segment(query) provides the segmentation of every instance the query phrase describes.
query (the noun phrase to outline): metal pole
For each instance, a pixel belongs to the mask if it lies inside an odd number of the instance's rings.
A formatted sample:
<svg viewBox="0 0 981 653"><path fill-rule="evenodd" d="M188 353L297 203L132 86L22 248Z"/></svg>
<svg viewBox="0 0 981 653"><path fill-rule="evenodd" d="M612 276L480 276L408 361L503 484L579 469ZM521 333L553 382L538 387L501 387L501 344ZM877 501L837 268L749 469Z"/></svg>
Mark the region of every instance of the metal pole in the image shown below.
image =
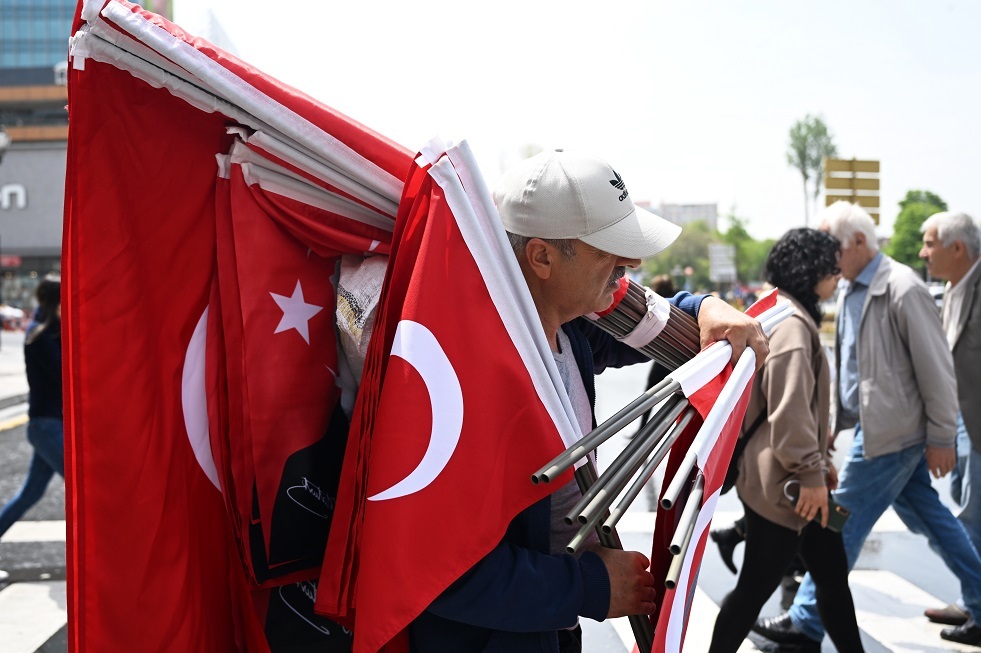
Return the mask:
<svg viewBox="0 0 981 653"><path fill-rule="evenodd" d="M630 615L628 619L640 653L650 653L653 646L654 630L649 617L645 615ZM590 460L575 471L575 477L579 485L581 492L586 492L595 481L597 477L595 468ZM607 533L597 528L597 533L601 544L608 548L623 549L622 543L615 529Z"/></svg>

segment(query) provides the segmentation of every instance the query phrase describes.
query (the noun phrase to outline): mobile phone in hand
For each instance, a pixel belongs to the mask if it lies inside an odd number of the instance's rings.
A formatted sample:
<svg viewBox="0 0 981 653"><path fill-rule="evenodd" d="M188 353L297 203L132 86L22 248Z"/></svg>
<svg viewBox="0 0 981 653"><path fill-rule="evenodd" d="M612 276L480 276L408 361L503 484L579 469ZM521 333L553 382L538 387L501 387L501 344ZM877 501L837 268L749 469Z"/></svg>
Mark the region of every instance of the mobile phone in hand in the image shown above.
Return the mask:
<svg viewBox="0 0 981 653"><path fill-rule="evenodd" d="M850 515L850 511L846 508L837 504L833 496L829 491L828 500L828 504L829 516L826 528L834 532L840 533L845 523ZM799 496L800 486L800 482L796 480L790 480L784 486L784 494L791 502L796 507ZM821 515L819 511L812 521L819 523L821 522Z"/></svg>

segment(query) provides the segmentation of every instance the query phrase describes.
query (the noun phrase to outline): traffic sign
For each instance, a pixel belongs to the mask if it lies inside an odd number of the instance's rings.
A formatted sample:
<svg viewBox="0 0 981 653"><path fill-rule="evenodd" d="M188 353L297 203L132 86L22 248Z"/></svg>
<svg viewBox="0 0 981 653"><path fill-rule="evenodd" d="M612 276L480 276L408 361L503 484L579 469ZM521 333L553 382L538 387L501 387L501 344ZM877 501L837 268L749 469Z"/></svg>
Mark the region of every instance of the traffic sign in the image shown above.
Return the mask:
<svg viewBox="0 0 981 653"><path fill-rule="evenodd" d="M825 188L830 189L864 190L879 191L879 178L830 177L826 179Z"/></svg>
<svg viewBox="0 0 981 653"><path fill-rule="evenodd" d="M866 209L873 219L875 224L879 224L879 198L880 182L879 178L880 164L878 160L867 160L826 158L824 162L824 182L826 207L838 201L852 202Z"/></svg>
<svg viewBox="0 0 981 653"><path fill-rule="evenodd" d="M880 170L880 162L876 160L867 160L847 159L825 158L825 172L871 173L879 174Z"/></svg>
<svg viewBox="0 0 981 653"><path fill-rule="evenodd" d="M865 208L879 208L879 197L875 195L832 195L828 194L826 197L826 206L829 206L835 202L840 201L845 201L855 203Z"/></svg>
<svg viewBox="0 0 981 653"><path fill-rule="evenodd" d="M709 265L710 263L709 276L710 280L717 283L734 283L737 279L737 272L735 260L736 250L734 245L722 244L711 244L708 246L709 252Z"/></svg>

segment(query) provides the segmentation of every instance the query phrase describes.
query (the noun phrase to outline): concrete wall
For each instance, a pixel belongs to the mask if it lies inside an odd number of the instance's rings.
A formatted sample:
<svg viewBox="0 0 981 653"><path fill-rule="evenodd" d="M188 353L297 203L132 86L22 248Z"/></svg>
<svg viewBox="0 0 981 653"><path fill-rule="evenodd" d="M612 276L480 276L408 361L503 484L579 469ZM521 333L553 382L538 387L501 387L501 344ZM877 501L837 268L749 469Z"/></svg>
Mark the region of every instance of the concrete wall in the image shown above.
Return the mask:
<svg viewBox="0 0 981 653"><path fill-rule="evenodd" d="M64 191L67 151L65 142L13 144L0 163L0 254L26 256L60 256L62 235Z"/></svg>

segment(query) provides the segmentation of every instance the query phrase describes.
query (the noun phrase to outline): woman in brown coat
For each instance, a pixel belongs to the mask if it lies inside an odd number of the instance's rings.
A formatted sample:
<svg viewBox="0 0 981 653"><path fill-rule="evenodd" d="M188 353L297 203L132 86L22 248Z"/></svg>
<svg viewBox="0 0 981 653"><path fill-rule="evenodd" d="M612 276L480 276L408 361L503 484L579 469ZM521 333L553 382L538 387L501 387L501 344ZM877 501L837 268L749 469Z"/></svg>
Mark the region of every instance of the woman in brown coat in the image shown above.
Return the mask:
<svg viewBox="0 0 981 653"><path fill-rule="evenodd" d="M715 626L709 653L736 652L766 601L779 584L783 573L799 552L817 587L818 605L826 630L839 651L850 653L862 651L852 598L847 582L848 567L840 533L826 528L829 511L829 493L838 483L828 452L830 385L829 365L819 339L819 302L832 296L840 273L837 264L839 244L833 236L805 227L789 231L773 246L766 263L766 280L778 288L781 297L792 301L797 313L775 328L770 338L770 355L756 376L743 428L758 422L756 432L742 435L749 438L740 462L736 488L745 510L746 522L744 560L735 589L723 601ZM814 641L815 651L820 651L820 644ZM765 412L766 420L757 420Z"/></svg>

